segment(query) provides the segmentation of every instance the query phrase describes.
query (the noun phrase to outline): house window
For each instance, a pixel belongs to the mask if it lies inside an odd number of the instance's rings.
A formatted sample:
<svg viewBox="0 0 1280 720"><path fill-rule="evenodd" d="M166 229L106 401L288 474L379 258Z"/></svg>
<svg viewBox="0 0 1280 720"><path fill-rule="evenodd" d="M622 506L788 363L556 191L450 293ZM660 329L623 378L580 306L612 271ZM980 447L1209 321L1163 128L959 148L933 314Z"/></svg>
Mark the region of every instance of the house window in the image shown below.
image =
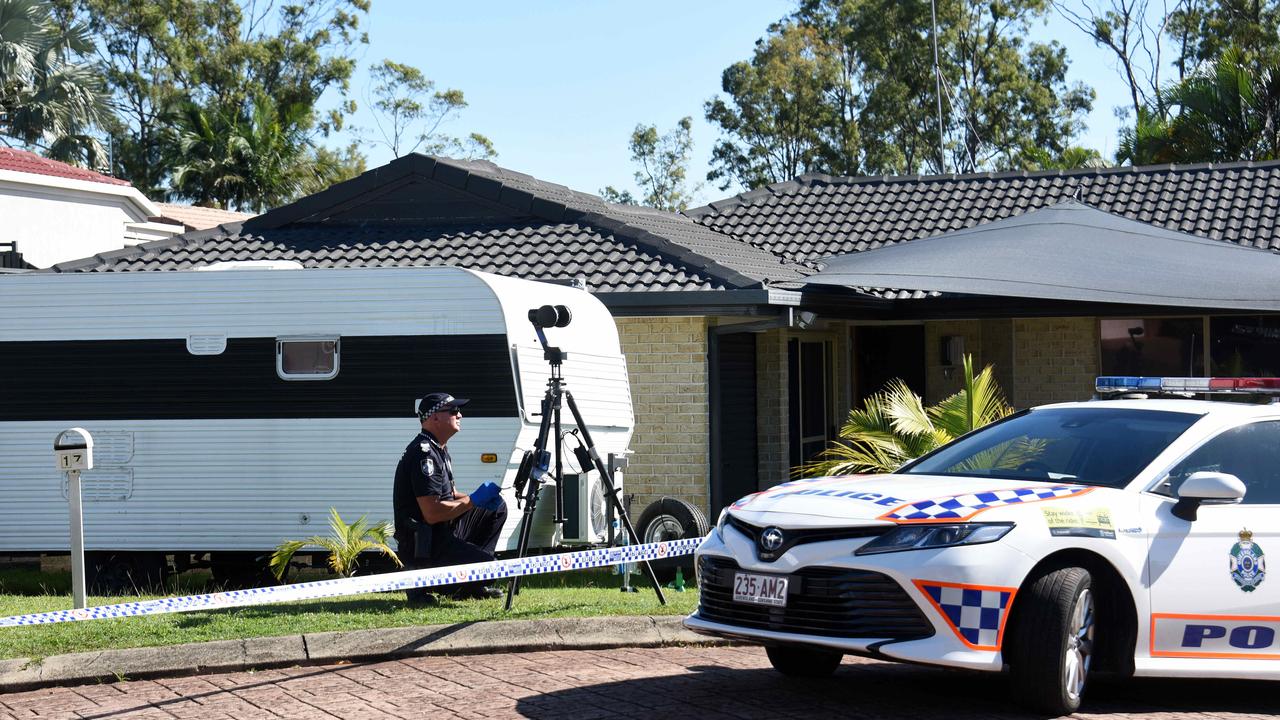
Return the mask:
<svg viewBox="0 0 1280 720"><path fill-rule="evenodd" d="M1100 375L1111 375L1197 377L1204 376L1205 323L1202 317L1185 318L1153 318L1105 319L1100 320Z"/></svg>
<svg viewBox="0 0 1280 720"><path fill-rule="evenodd" d="M279 377L286 380L328 380L338 375L340 354L340 342L337 336L319 337L278 338L276 346L276 366Z"/></svg>
<svg viewBox="0 0 1280 720"><path fill-rule="evenodd" d="M1280 316L1224 316L1210 318L1210 359L1213 376L1240 377L1273 377L1280 373Z"/></svg>

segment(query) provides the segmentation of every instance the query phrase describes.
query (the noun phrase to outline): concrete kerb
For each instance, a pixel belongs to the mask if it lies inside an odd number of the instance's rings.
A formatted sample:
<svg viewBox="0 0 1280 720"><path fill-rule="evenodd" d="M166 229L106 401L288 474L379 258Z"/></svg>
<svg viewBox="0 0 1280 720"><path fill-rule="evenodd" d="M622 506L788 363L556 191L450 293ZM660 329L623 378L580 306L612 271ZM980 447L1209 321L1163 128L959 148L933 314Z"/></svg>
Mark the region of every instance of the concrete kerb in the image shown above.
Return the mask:
<svg viewBox="0 0 1280 720"><path fill-rule="evenodd" d="M0 692L34 689L49 686L252 669L422 655L455 655L544 650L576 650L694 644L727 644L722 640L698 635L682 627L679 616L626 616L483 622L315 633L278 637L220 641L171 646L96 651L48 657L41 660L20 659L0 660Z"/></svg>

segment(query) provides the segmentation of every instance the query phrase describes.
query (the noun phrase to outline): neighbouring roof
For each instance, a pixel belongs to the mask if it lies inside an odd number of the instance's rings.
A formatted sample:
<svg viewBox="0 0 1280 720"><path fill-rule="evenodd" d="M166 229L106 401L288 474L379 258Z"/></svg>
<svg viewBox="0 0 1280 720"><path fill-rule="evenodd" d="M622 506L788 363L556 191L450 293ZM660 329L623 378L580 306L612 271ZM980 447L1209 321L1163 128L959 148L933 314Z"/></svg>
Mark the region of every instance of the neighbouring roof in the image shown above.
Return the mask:
<svg viewBox="0 0 1280 720"><path fill-rule="evenodd" d="M149 219L159 222L172 221L183 226L188 230L205 230L214 228L220 225L240 222L254 216L253 214L205 207L165 203L156 203L159 214Z"/></svg>
<svg viewBox="0 0 1280 720"><path fill-rule="evenodd" d="M791 281L803 277L803 270L770 252L735 239L676 214L638 207L610 204L597 197L479 161L465 161L409 155L310 197L244 221L55 266L51 271L132 271L184 269L234 260L294 260L307 267L450 265L534 279L582 277L597 291L717 290L756 287L768 281Z"/></svg>
<svg viewBox="0 0 1280 720"><path fill-rule="evenodd" d="M1018 215L1072 198L1106 212L1171 230L1273 251L1280 248L1280 162L1240 163L929 176L850 178L811 174L689 210L687 214L706 226L816 269L819 259L930 237Z"/></svg>
<svg viewBox="0 0 1280 720"><path fill-rule="evenodd" d="M62 162L46 158L31 152L13 148L0 147L0 170L5 170L25 173L123 186L130 186L128 181L112 177Z"/></svg>
<svg viewBox="0 0 1280 720"><path fill-rule="evenodd" d="M824 270L807 278L805 283L902 288L973 295L1078 302L1098 302L1177 307L1280 311L1280 254L1177 232L1103 212L1070 199L1052 206L937 236L824 259Z"/></svg>

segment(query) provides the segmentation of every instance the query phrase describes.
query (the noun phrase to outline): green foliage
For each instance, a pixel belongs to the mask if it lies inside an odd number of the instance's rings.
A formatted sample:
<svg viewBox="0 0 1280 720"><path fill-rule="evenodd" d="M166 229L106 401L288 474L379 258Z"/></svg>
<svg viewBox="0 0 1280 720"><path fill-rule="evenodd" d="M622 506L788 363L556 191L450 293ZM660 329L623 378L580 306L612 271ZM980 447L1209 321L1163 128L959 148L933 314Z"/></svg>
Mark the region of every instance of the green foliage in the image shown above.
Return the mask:
<svg viewBox="0 0 1280 720"><path fill-rule="evenodd" d="M172 154L166 159L173 169L173 187L184 196L203 206L259 210L266 206L282 203L300 194L306 175L312 167L303 128L310 110L299 104L279 109L269 97L257 96L240 108L215 107L211 110L191 103L186 104L166 139Z"/></svg>
<svg viewBox="0 0 1280 720"><path fill-rule="evenodd" d="M633 178L644 194L638 201L629 191L621 191L609 186L600 191L601 196L612 202L627 204L640 204L673 212L684 211L692 203L700 185L690 190L686 188L688 164L691 158L693 143L691 132L693 118L686 116L670 131L660 136L655 125L638 124L632 134L628 146L632 153L631 160L639 165Z"/></svg>
<svg viewBox="0 0 1280 720"><path fill-rule="evenodd" d="M343 577L351 577L357 572L361 553L368 551L376 551L390 558L399 568L403 565L388 543L392 530L391 524L387 520L372 526L364 515L352 524L345 523L335 509L330 508L330 524L331 534L327 536L314 536L301 540L290 540L279 545L270 560L270 567L277 578L283 578L294 555L304 547L317 547L329 552L329 566L333 572Z"/></svg>
<svg viewBox="0 0 1280 720"><path fill-rule="evenodd" d="M749 60L736 63L724 71L721 85L728 98L714 98L705 105L707 119L719 126L722 137L713 150L711 178L725 190L735 182L750 188L811 172L846 174L940 172L945 162L938 149L937 88L934 78L930 0L804 0L793 15L770 26ZM1009 165L1027 148L1043 148L1053 157L1065 157L1071 139L1083 129L1082 117L1091 109L1093 91L1082 85L1068 85L1066 50L1057 43L1026 42L1030 23L1045 14L1048 0L938 0L937 5L946 169L962 172Z"/></svg>
<svg viewBox="0 0 1280 720"><path fill-rule="evenodd" d="M1134 164L1216 162L1280 159L1280 56L1260 56L1233 46L1227 48L1214 64L1203 66L1184 80L1163 90L1159 102L1143 109L1134 127L1123 130L1117 159Z"/></svg>
<svg viewBox="0 0 1280 720"><path fill-rule="evenodd" d="M96 168L105 167L106 154L101 144L92 134L95 128L111 117L111 110L101 77L85 59L93 50L93 39L87 28L79 23L58 23L52 13L50 3L37 0L0 0L0 143L7 144L5 137L25 146L41 149L49 156L62 161Z"/></svg>
<svg viewBox="0 0 1280 720"><path fill-rule="evenodd" d="M147 194L208 201L210 193L227 196L222 190L202 190L191 195L192 183L174 185L167 159L176 156L185 133L170 133L169 126L189 121L193 105L209 118L206 129L230 135L254 120L248 106L263 107L258 98L268 98L280 112L278 137L302 146L277 155L296 164L280 176L303 176L321 138L338 129L356 106L345 96L355 67L355 47L368 41L359 28L360 16L368 11L369 0L327 0L296 4L258 3L251 0L54 0L64 21L85 24L96 38L98 64L117 108L111 131L117 173ZM285 190L301 186L292 180L235 204L239 207L260 208L291 197ZM327 90L336 95L335 105L325 111L317 105ZM229 136L214 143L228 148L240 142ZM277 122L260 117L260 130ZM183 130L201 129L189 123Z"/></svg>
<svg viewBox="0 0 1280 720"><path fill-rule="evenodd" d="M427 154L469 158L491 158L497 155L492 143L486 136L473 133L461 139L444 133L440 127L467 106L463 92L456 89L437 90L434 82L426 77L420 69L388 59L373 67L370 72L374 85L372 89L374 117L378 132L377 137L364 132L368 141L387 146L395 157L421 150Z"/></svg>
<svg viewBox="0 0 1280 720"><path fill-rule="evenodd" d="M966 355L963 362L964 384L960 391L929 407L901 380L891 381L884 391L869 398L862 407L851 411L836 440L814 461L793 469L795 475L809 477L863 473L887 473L973 430L994 422L1012 412L994 378L992 366L987 366L975 377L971 356Z"/></svg>
<svg viewBox="0 0 1280 720"><path fill-rule="evenodd" d="M1280 55L1280 0L1181 0L1169 15L1168 31L1180 47L1177 64L1180 69L1180 79L1189 76L1202 64L1216 62L1232 45L1244 48L1256 55L1273 59Z"/></svg>

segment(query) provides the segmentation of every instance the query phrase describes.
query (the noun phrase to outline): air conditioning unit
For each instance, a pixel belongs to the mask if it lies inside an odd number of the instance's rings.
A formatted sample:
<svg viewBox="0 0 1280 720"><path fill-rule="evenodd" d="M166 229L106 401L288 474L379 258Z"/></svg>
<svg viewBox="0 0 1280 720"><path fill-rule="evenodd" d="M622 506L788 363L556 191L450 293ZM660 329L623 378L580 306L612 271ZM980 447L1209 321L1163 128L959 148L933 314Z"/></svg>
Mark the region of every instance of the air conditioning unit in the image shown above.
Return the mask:
<svg viewBox="0 0 1280 720"><path fill-rule="evenodd" d="M608 507L607 491L603 482L593 472L577 475L565 473L564 480L565 523L563 527L562 542L567 545L578 544L597 544L606 542L608 538L608 530L611 514Z"/></svg>

